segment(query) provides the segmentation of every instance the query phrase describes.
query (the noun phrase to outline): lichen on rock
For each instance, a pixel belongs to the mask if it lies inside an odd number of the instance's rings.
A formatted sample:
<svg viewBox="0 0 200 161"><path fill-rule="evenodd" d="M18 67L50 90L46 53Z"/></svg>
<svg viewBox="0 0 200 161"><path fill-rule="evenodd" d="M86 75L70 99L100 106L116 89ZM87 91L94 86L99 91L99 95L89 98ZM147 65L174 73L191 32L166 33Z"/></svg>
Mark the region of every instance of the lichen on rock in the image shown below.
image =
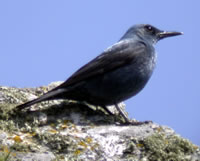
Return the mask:
<svg viewBox="0 0 200 161"><path fill-rule="evenodd" d="M15 107L19 104L35 98L41 95L59 84L60 83L53 83L48 86L36 88L22 88L0 87L0 161L7 158L10 160L36 160L40 161L61 160L82 160L86 161L93 160L136 160L134 161L156 160L160 161L165 160L175 161L184 160L200 160L200 152L198 147L187 140L181 137L168 127L159 125L155 123L150 123L139 125L121 125L122 120L113 106L108 108L116 115L110 117L101 107L97 107L72 100L60 100L48 101L33 105L30 109L19 113L15 113ZM125 111L125 106L122 102L121 106Z"/></svg>

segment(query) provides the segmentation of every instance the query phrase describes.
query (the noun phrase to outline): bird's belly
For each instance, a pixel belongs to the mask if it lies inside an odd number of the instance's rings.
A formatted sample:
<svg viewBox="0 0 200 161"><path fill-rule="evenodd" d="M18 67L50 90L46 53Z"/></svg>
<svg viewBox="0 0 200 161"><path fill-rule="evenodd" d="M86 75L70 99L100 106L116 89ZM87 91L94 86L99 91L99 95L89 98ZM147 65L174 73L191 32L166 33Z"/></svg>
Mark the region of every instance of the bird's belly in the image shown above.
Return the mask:
<svg viewBox="0 0 200 161"><path fill-rule="evenodd" d="M98 104L109 105L123 101L137 94L145 85L149 79L151 75L152 71L148 71L143 68L142 72L134 67L130 66L126 66L117 70L104 74L104 76L95 77L94 79L88 80L88 82L85 82L84 91L84 92L88 94L88 98L89 100L88 101L94 104Z"/></svg>

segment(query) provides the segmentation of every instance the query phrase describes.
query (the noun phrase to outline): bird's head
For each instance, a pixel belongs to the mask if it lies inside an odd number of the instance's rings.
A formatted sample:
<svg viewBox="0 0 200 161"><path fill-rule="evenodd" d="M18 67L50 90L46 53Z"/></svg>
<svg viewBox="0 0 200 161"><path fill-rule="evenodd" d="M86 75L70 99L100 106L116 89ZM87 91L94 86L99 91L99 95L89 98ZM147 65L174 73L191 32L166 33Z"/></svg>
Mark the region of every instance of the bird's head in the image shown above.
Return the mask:
<svg viewBox="0 0 200 161"><path fill-rule="evenodd" d="M137 38L153 43L151 44L155 44L158 41L164 38L166 38L168 37L181 35L184 33L180 32L171 31L173 32L171 32L159 30L159 29L151 25L147 24L139 24L141 25L136 25L130 28L122 38L122 39L131 38Z"/></svg>

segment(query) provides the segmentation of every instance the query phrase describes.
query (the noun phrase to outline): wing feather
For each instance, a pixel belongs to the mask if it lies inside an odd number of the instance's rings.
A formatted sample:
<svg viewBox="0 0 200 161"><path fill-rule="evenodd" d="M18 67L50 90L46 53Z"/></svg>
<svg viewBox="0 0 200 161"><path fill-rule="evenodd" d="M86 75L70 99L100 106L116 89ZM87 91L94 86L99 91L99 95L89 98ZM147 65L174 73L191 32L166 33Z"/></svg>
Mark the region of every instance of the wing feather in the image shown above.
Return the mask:
<svg viewBox="0 0 200 161"><path fill-rule="evenodd" d="M106 50L100 55L82 67L77 71L67 80L62 84L58 87L60 88L63 86L65 87L90 78L99 75L104 74L111 71L121 67L130 63L133 63L138 55L143 54L146 52L145 44L142 42L132 42L125 40L123 40L115 44Z"/></svg>

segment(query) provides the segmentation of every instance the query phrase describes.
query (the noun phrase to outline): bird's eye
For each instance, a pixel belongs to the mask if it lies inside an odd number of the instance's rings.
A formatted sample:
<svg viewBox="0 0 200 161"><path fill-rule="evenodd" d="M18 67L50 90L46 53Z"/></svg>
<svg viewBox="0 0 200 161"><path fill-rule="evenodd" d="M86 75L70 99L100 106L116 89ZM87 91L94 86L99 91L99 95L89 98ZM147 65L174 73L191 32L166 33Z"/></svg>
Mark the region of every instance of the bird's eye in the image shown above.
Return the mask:
<svg viewBox="0 0 200 161"><path fill-rule="evenodd" d="M153 30L152 26L146 25L145 28L146 30L151 31Z"/></svg>
<svg viewBox="0 0 200 161"><path fill-rule="evenodd" d="M154 33L155 31L153 27L149 25L146 25L145 28L147 32Z"/></svg>

